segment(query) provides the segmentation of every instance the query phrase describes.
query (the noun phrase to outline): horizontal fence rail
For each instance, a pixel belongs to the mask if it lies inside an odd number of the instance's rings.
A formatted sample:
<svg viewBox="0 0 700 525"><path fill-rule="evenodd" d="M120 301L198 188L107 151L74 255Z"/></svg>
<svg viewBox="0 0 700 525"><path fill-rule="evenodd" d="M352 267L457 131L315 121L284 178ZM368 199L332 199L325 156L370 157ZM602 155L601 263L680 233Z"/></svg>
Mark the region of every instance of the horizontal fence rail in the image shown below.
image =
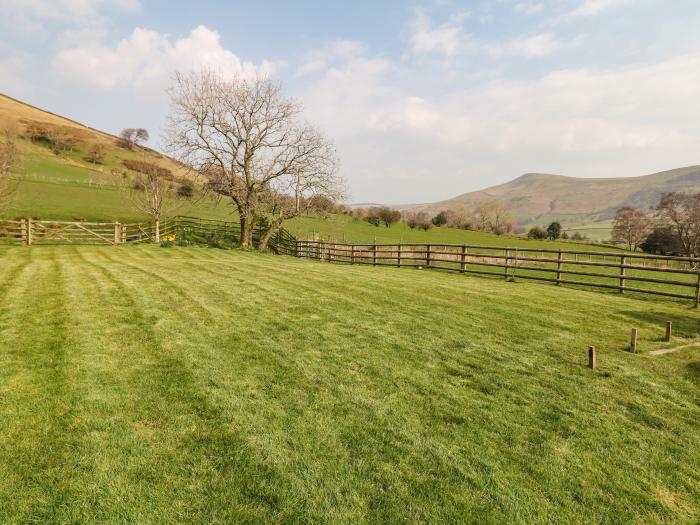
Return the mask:
<svg viewBox="0 0 700 525"><path fill-rule="evenodd" d="M429 269L498 277L505 279L526 279L564 285L601 288L623 293L632 292L692 300L697 308L700 303L700 258L661 256L615 251L592 251L477 245L437 244L433 243L351 244L297 239L285 229L279 228L269 237L267 246L273 253L347 264ZM68 244L79 245L114 245L186 240L196 243L226 241L237 242L240 238L239 222L176 216L154 223L87 222L51 221L31 219L0 221L0 241L28 245ZM253 243L258 246L265 232L259 226L253 230Z"/></svg>
<svg viewBox="0 0 700 525"><path fill-rule="evenodd" d="M697 308L700 303L700 259L615 252L585 251L475 245L407 243L389 244L344 244L321 241L300 241L296 243L296 256L346 264L419 268L492 276L508 279L526 279L568 285L609 289L622 293L633 292L692 300Z"/></svg>
<svg viewBox="0 0 700 525"><path fill-rule="evenodd" d="M240 238L240 226L238 222L217 220L183 216L176 216L153 223L137 223L70 221L52 221L33 219L25 219L6 221L0 221L0 241L26 245L110 245L148 243L166 240L172 242L185 235L198 242L225 238L237 243ZM296 238L281 227L273 233L268 242L269 249L275 253L291 255L296 255ZM256 246L264 233L263 228L258 227L253 230L253 241Z"/></svg>

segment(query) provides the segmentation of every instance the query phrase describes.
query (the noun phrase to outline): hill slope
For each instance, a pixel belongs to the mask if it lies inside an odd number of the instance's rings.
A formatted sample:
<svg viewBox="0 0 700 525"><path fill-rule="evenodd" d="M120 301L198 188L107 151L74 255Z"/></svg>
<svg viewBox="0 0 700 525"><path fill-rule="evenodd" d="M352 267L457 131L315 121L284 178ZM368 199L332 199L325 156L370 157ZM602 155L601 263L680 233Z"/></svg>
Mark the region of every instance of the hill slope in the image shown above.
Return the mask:
<svg viewBox="0 0 700 525"><path fill-rule="evenodd" d="M185 169L174 160L149 148L139 147L132 151L120 146L117 137L0 94L0 132L9 131L14 135L21 153L21 162L11 174L19 181L18 191L7 208L0 209L0 218L33 216L48 219L124 220L133 221L146 219L142 213L135 210L123 188L132 172L124 165L125 161L144 161L155 164L170 171L176 184L188 175ZM226 206L217 207L211 199L195 199L184 203L179 213L215 218L230 218L231 210ZM48 140L31 138L39 127L70 142L70 147L55 149ZM100 164L87 161L88 150L97 144L104 148L105 156Z"/></svg>
<svg viewBox="0 0 700 525"><path fill-rule="evenodd" d="M627 205L647 209L656 205L663 193L674 191L700 191L700 166L691 166L638 177L612 178L578 178L547 174L531 173L523 175L508 183L473 192L466 193L442 202L417 205L409 208L434 212L445 209L474 210L480 203L497 200L508 206L522 224L541 223L555 218L566 224L580 224L610 220L618 208Z"/></svg>

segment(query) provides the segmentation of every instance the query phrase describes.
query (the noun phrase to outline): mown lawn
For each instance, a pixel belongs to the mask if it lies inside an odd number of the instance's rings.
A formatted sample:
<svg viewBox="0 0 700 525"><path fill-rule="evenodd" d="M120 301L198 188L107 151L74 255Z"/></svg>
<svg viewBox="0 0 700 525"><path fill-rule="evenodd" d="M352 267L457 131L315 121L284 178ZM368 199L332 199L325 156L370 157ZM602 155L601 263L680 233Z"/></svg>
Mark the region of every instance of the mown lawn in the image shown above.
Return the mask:
<svg viewBox="0 0 700 525"><path fill-rule="evenodd" d="M0 247L0 523L222 523L245 522L388 523L696 523L700 518L700 349L689 349L655 358L645 352L662 346L663 322L669 318L682 339L698 338L700 313L684 303L418 270L354 267L237 251L123 246L119 247ZM639 326L641 354L625 352L630 327ZM599 370L586 369L586 348L591 343L599 348Z"/></svg>

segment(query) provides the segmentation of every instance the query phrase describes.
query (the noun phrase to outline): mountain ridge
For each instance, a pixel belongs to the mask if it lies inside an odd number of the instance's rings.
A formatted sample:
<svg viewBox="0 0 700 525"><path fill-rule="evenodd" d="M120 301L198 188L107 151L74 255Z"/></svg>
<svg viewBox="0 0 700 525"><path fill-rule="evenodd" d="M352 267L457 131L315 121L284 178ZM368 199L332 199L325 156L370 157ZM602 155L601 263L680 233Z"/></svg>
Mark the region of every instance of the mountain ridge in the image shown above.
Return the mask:
<svg viewBox="0 0 700 525"><path fill-rule="evenodd" d="M700 192L700 165L692 165L640 176L588 178L532 172L521 175L509 182L458 195L450 199L429 203L400 206L396 208L407 211L424 211L430 213L451 209L457 211L473 212L482 202L499 201L511 210L520 224L536 224L540 218L548 220L559 215L562 221L570 223L593 223L609 220L620 207L632 206L644 209L654 208L663 194L673 191Z"/></svg>

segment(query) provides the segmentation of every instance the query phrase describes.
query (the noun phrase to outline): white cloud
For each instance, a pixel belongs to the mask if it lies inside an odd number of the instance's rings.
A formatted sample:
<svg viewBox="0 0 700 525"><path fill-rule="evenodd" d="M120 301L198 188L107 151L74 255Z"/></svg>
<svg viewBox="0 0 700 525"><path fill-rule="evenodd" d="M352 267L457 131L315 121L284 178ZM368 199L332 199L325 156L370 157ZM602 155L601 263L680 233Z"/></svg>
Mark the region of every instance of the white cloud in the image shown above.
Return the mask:
<svg viewBox="0 0 700 525"><path fill-rule="evenodd" d="M133 12L141 10L141 4L139 0L0 0L0 10L15 15L21 15L25 17L65 20L80 20L84 22L86 18L96 17L102 10L112 10L126 12Z"/></svg>
<svg viewBox="0 0 700 525"><path fill-rule="evenodd" d="M584 0L580 5L571 11L560 16L555 20L562 22L568 22L587 17L596 15L606 10L632 3L633 0Z"/></svg>
<svg viewBox="0 0 700 525"><path fill-rule="evenodd" d="M697 162L697 153L700 149L700 122L686 117L700 113L700 101L693 86L700 85L700 54L689 54L658 62L611 69L562 69L529 81L511 81L496 73L469 76L468 80L441 89L441 96L416 93L415 86L421 86L421 77L412 77L409 68L367 58L353 58L342 67L332 67L301 96L311 117L337 140L345 174L352 177L357 199L378 198L394 204L415 198L416 187L428 192L423 201L456 194L455 188L475 189L530 171L547 171L579 176L637 175Z"/></svg>
<svg viewBox="0 0 700 525"><path fill-rule="evenodd" d="M522 14L529 15L535 14L542 11L544 8L544 4L540 2L527 1L523 1L515 4L513 8L515 12Z"/></svg>
<svg viewBox="0 0 700 525"><path fill-rule="evenodd" d="M121 40L114 46L108 46L99 41L68 48L58 52L53 61L53 68L61 77L106 89L114 88L119 85L153 85L160 88L176 70L185 70L204 67L214 69L228 76L239 75L251 77L257 74L269 74L284 64L267 61L258 64L241 60L238 56L221 45L219 33L200 25L187 36L173 40L157 31L139 28L135 29L129 37Z"/></svg>
<svg viewBox="0 0 700 525"><path fill-rule="evenodd" d="M559 50L564 45L555 38L553 34L549 33L544 33L527 37L520 37L488 46L489 52L494 56L523 56L531 58L548 56Z"/></svg>
<svg viewBox="0 0 700 525"><path fill-rule="evenodd" d="M450 56L472 46L470 39L464 32L461 24L467 15L461 14L451 17L447 23L434 27L426 11L418 7L415 11L415 18L411 25L412 32L410 42L411 52L415 54L421 54L437 52Z"/></svg>
<svg viewBox="0 0 700 525"><path fill-rule="evenodd" d="M522 36L499 42L488 42L477 40L465 33L461 23L463 16L451 16L448 22L434 27L425 10L418 8L415 12L415 17L411 27L410 51L404 57L423 54L438 53L448 57L467 52L479 52L486 53L494 57L503 57L522 56L530 58L536 58L550 55L562 48L563 44L551 33L545 33L529 36Z"/></svg>
<svg viewBox="0 0 700 525"><path fill-rule="evenodd" d="M366 46L359 42L339 39L326 44L323 48L311 51L306 54L304 61L299 71L302 74L318 72L327 68L339 61L347 60L366 52Z"/></svg>

